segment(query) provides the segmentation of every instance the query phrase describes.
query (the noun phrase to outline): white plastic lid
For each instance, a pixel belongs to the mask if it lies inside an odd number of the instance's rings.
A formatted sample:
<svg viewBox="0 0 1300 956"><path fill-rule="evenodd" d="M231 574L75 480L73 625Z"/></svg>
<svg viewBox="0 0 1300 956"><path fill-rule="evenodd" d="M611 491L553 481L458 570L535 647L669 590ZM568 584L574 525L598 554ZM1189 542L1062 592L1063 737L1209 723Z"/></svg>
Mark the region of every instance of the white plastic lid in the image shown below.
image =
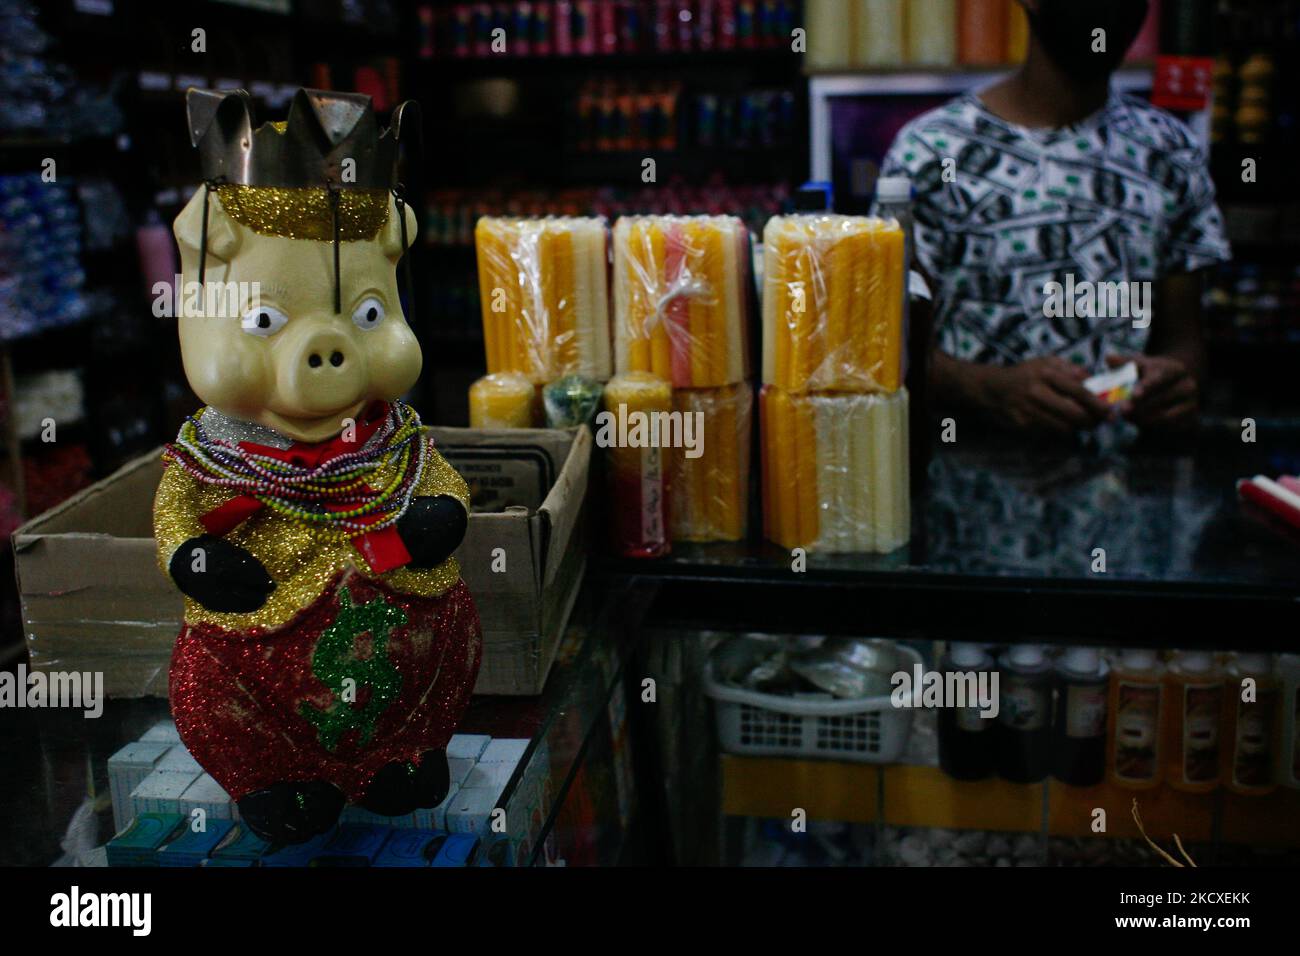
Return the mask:
<svg viewBox="0 0 1300 956"><path fill-rule="evenodd" d="M1238 670L1266 673L1271 670L1270 654L1257 652L1238 652L1233 659Z"/></svg>
<svg viewBox="0 0 1300 956"><path fill-rule="evenodd" d="M1182 670L1197 672L1209 671L1212 666L1212 658L1209 652L1201 651L1179 651L1177 659Z"/></svg>
<svg viewBox="0 0 1300 956"><path fill-rule="evenodd" d="M879 177L876 182L876 196L879 201L910 201L912 185L910 178L903 176Z"/></svg>
<svg viewBox="0 0 1300 956"><path fill-rule="evenodd" d="M1061 667L1075 673L1085 675L1092 675L1098 673L1101 667L1100 649L1093 647L1068 647L1061 659Z"/></svg>
<svg viewBox="0 0 1300 956"><path fill-rule="evenodd" d="M1121 651L1120 658L1121 665L1131 670L1151 670L1156 666L1158 658L1156 653L1153 649L1133 648L1126 648Z"/></svg>
<svg viewBox="0 0 1300 956"><path fill-rule="evenodd" d="M1011 665L1029 668L1041 666L1044 658L1042 645L1027 644L1013 645L1007 654Z"/></svg>
<svg viewBox="0 0 1300 956"><path fill-rule="evenodd" d="M955 642L950 645L950 658L953 664L965 667L976 667L985 662L986 655L981 644L976 643L960 642Z"/></svg>

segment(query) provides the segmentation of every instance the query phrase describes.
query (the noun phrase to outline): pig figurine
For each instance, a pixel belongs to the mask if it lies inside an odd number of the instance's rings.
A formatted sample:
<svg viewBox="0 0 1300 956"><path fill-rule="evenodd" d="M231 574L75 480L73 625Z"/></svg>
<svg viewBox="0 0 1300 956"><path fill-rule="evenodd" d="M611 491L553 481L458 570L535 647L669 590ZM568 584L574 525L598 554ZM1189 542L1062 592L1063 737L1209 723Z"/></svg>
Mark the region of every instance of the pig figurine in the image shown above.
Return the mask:
<svg viewBox="0 0 1300 956"><path fill-rule="evenodd" d="M154 512L160 565L185 596L185 616L170 665L170 702L181 738L197 760L233 798L247 827L274 843L300 843L331 829L347 802L389 817L439 805L450 789L445 747L468 702L481 660L481 631L477 611L452 555L467 530L468 487L434 448L414 411L399 399L419 378L422 355L400 305L395 267L416 234L416 220L392 186L403 107L381 134L368 96L300 90L285 122L254 128L246 92L189 91L190 134L200 153L204 182L174 222L186 289L177 323L186 377L205 406L189 419L168 449Z"/></svg>

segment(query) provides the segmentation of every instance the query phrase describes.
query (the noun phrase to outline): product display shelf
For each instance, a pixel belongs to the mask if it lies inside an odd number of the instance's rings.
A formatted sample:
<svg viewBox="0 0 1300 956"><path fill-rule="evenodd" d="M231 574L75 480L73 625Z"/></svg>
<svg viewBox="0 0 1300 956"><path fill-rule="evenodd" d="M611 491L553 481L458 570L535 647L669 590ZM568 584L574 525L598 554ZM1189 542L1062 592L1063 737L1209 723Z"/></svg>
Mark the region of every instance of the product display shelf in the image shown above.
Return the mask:
<svg viewBox="0 0 1300 956"><path fill-rule="evenodd" d="M838 762L747 757L725 754L720 757L722 772L722 811L723 816L788 819L794 806L805 810L809 820L878 823L891 826L1038 833L1054 836L1101 836L1116 839L1139 839L1141 835L1130 811L1135 799L1147 834L1158 840L1177 832L1184 842L1300 847L1300 831L1294 824L1300 816L1300 793L1284 790L1252 798L1224 792L1186 793L1163 786L1140 792L1105 783L1092 787L1070 787L1051 779L1026 785L993 778L977 781L956 781L934 766L896 765L876 767ZM1104 830L1096 829L1099 809L1105 811Z"/></svg>
<svg viewBox="0 0 1300 956"><path fill-rule="evenodd" d="M648 594L630 582L608 588L592 587L585 594L590 600L584 640L569 640L561 650L547 687L547 717L536 733L531 750L519 767L522 775L529 760L548 759L544 775L549 779L552 797L546 803L540 832L527 863L532 866L617 864L627 843L639 789L633 784L630 704L624 690L625 670L637 622L643 618Z"/></svg>
<svg viewBox="0 0 1300 956"><path fill-rule="evenodd" d="M935 445L922 487L914 490L912 542L887 555L806 555L806 570L799 570L799 556L762 541L701 545L675 544L670 556L653 560L621 560L605 565L604 572L641 578L658 593L649 615L656 625L801 632L911 636L1121 646L1293 651L1300 628L1300 537L1238 501L1234 487L1238 478L1299 471L1294 431L1276 430L1243 444L1240 428L1206 431L1192 444L1174 448L1144 446L1107 455L1038 445L1032 458L1022 446L965 439L956 445Z"/></svg>
<svg viewBox="0 0 1300 956"><path fill-rule="evenodd" d="M568 858L572 862L616 863L631 819L630 789L610 770L621 760L630 779L630 752L626 732L613 725L611 698L621 672L622 627L617 620L603 625L595 615L615 613L622 602L597 602L589 595L580 597L543 694L530 697L475 696L456 732L529 740L529 745L497 802L506 812L507 832L489 835L479 852L479 865L545 864ZM148 698L107 700L101 717L87 720L80 711L7 709L0 713L0 735L9 769L0 784L0 865L70 865L69 853L93 848L112 838L113 824L107 769L107 758L169 716L166 699ZM93 788L93 813L88 823L78 811ZM83 821L74 839L68 831L74 818Z"/></svg>

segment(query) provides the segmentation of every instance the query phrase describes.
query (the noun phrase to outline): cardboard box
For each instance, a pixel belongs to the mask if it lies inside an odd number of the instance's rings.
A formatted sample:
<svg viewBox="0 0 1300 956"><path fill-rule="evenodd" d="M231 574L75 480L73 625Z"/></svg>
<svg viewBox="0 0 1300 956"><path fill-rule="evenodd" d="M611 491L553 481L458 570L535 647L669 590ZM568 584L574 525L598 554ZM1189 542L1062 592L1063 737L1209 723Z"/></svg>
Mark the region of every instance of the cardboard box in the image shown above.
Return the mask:
<svg viewBox="0 0 1300 956"><path fill-rule="evenodd" d="M122 469L20 527L12 536L24 627L34 669L104 672L106 693L115 697L165 696L172 648L184 609L180 594L158 568L152 529L152 502L163 469L159 450L128 463ZM473 486L498 501L516 503L502 512L472 514L466 536L456 556L479 609L486 643L476 694L540 694L585 572L586 555L581 533L592 443L590 430L480 430L434 427L429 430L441 452L463 470Z"/></svg>

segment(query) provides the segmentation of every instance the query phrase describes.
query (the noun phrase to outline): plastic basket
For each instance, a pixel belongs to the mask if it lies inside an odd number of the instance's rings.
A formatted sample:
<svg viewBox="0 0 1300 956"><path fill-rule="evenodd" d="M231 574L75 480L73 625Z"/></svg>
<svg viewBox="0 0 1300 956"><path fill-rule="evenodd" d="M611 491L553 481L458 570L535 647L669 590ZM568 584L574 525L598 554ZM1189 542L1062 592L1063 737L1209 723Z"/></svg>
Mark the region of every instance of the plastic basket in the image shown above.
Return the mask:
<svg viewBox="0 0 1300 956"><path fill-rule="evenodd" d="M893 707L889 694L861 699L816 700L765 694L718 683L709 660L704 679L705 694L713 700L720 747L726 752L747 755L808 757L856 762L886 763L898 760L905 748L912 723L912 709ZM921 661L921 655L910 647L899 645L900 669L909 671Z"/></svg>

